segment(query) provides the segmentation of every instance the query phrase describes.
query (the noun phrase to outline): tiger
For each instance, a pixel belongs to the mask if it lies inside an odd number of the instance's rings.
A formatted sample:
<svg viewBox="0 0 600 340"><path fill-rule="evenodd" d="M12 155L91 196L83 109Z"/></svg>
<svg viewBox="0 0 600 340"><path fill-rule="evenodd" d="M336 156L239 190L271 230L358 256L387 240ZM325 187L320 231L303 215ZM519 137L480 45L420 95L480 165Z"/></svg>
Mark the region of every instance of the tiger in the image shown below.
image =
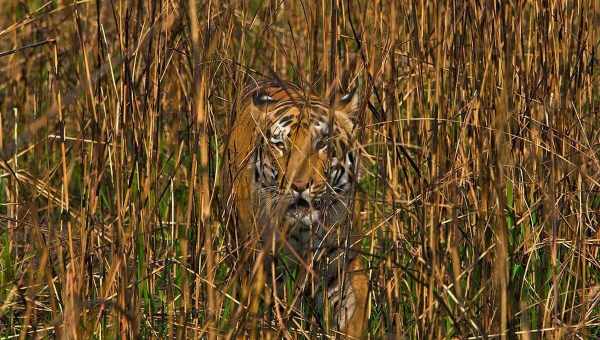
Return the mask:
<svg viewBox="0 0 600 340"><path fill-rule="evenodd" d="M316 305L329 304L334 330L351 338L360 338L366 330L368 282L363 263L355 246L357 232L350 222L353 186L356 176L358 161L357 156L356 123L359 101L356 89L341 95L332 95L325 99L306 90L296 84L278 79L257 81L242 95L227 143L225 156L228 205L236 219L235 233L241 241L258 240L268 244L272 241L300 257L300 262L310 265L322 272L320 293L313 297Z"/></svg>

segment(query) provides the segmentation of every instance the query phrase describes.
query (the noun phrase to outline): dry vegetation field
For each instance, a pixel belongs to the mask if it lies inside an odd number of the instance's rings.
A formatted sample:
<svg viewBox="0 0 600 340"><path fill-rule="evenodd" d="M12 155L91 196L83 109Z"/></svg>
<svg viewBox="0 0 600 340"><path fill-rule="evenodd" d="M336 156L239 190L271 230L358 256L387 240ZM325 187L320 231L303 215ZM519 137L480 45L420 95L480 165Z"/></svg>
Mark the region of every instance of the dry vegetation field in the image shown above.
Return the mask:
<svg viewBox="0 0 600 340"><path fill-rule="evenodd" d="M225 222L221 176L222 152L243 86L252 78L281 76L323 95L334 79L356 83L361 100L358 138L363 147L354 215L363 236L362 251L370 280L368 336L372 339L497 338L600 338L600 81L599 76L600 2L596 0L496 1L346 0L2 0L0 8L0 338L122 339L127 338L223 338L242 334L242 325L251 325L265 338L329 338L337 335L314 317L314 304L304 295L290 294L275 302L265 289L259 315L247 315L249 288L239 279L244 266ZM285 277L293 287L294 271Z"/></svg>

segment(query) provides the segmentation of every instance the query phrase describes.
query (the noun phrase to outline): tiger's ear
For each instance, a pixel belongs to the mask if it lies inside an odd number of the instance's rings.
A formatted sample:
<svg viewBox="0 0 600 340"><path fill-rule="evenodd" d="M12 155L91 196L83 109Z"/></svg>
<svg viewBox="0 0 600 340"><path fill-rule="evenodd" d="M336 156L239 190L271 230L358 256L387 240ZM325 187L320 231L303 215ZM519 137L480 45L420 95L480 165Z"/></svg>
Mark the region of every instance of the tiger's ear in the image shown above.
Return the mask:
<svg viewBox="0 0 600 340"><path fill-rule="evenodd" d="M337 112L343 112L351 117L355 115L358 109L359 103L359 97L357 93L357 89L356 87L350 91L346 92L341 92L336 93L334 100L333 107Z"/></svg>
<svg viewBox="0 0 600 340"><path fill-rule="evenodd" d="M275 102L276 100L272 97L265 91L261 89L258 89L252 96L252 102L254 106L258 108L262 108L267 105Z"/></svg>
<svg viewBox="0 0 600 340"><path fill-rule="evenodd" d="M267 118L270 108L277 100L273 98L271 94L264 89L259 88L250 94L251 98L249 105L253 113L254 119L261 121Z"/></svg>

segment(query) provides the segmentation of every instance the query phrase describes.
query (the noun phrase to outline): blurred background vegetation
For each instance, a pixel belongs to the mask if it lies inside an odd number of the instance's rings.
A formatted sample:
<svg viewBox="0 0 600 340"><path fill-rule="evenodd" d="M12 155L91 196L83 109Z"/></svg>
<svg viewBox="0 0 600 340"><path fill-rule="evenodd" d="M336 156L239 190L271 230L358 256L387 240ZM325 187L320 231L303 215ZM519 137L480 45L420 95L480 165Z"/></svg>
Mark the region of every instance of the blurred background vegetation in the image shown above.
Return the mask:
<svg viewBox="0 0 600 340"><path fill-rule="evenodd" d="M262 312L255 321L246 316L248 290L239 279L238 251L227 228L219 172L221 154L243 87L250 77L282 77L322 95L334 81L358 83L362 101L358 137L363 147L364 176L358 186L356 210L370 282L368 338L600 338L600 160L600 138L598 58L600 2L593 0L504 1L280 0L3 0L0 11L0 338L206 338L243 336L242 324L250 320L265 338L325 338L337 335L311 317L304 297L272 301L265 295Z"/></svg>

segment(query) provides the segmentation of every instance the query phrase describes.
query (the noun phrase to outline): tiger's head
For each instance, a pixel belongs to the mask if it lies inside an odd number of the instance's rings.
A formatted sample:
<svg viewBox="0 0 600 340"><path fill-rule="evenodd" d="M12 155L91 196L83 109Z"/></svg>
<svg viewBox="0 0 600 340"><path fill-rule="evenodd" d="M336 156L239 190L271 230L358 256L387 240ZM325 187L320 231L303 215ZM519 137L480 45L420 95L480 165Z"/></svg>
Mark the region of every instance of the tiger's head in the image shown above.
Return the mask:
<svg viewBox="0 0 600 340"><path fill-rule="evenodd" d="M254 191L262 208L272 214L282 214L286 222L307 224L333 224L338 222L347 214L346 202L351 190L356 166L356 151L353 147L354 117L357 111L358 101L354 92L338 96L333 100L324 100L316 96L304 93L300 88L288 83L267 83L259 86L249 93L252 99L250 104L252 116L259 128L252 161Z"/></svg>

